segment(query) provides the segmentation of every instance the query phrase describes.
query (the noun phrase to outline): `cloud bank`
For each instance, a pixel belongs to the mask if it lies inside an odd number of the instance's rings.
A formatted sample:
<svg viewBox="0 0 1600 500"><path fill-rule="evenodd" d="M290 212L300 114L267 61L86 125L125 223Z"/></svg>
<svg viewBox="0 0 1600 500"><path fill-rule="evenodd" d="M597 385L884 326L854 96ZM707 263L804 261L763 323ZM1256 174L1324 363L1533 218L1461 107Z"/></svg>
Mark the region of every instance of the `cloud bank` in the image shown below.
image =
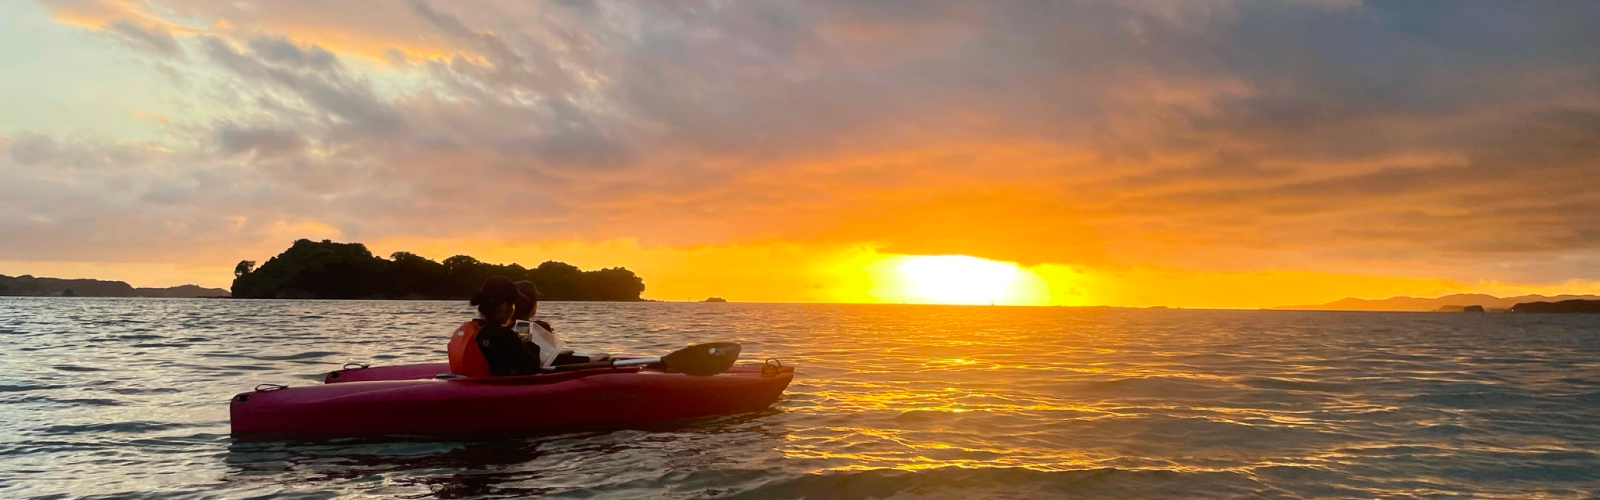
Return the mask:
<svg viewBox="0 0 1600 500"><path fill-rule="evenodd" d="M1279 2L1275 1L841 2L275 2L267 9L251 3L154 0L136 3L44 2L55 20L111 46L137 70L166 73L189 97L162 110L159 142L4 131L0 154L0 260L158 262L253 258L302 236L356 240L633 241L645 247L722 247L777 241L912 254L966 254L999 260L1111 270L1156 268L1200 272L1306 271L1537 284L1600 279L1600 33L1600 5L1584 2Z"/></svg>

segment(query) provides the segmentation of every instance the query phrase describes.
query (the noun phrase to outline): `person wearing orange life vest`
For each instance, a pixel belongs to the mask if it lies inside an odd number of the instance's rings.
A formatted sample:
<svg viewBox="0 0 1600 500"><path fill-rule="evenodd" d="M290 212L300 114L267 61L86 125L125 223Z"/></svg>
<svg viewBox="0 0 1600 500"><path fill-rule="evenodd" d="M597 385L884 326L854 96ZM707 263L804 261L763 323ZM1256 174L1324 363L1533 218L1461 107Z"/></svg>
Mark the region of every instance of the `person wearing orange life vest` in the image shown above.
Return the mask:
<svg viewBox="0 0 1600 500"><path fill-rule="evenodd" d="M527 375L538 373L540 369L538 352L530 352L530 347L538 348L524 343L510 325L518 307L529 307L533 299L520 293L516 285L502 275L489 278L472 298L470 304L477 307L479 318L464 323L452 333L448 350L451 373L468 377Z"/></svg>

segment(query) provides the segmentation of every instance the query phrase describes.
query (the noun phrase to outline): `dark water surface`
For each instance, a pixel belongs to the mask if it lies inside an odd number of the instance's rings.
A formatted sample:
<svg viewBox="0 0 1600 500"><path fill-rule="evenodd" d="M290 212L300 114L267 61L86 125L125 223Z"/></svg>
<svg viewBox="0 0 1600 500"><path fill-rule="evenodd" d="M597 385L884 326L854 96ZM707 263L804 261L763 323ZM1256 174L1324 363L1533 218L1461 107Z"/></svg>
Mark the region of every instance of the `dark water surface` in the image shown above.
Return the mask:
<svg viewBox="0 0 1600 500"><path fill-rule="evenodd" d="M447 332L467 316L464 304L439 302L354 302L0 298L0 498L485 498L543 496L574 498L1359 498L1385 497L1594 498L1600 495L1600 316L1358 313L676 303L548 303L540 310L573 345L616 353L657 354L697 341L743 341L747 358L778 357L799 366L795 381L772 412L663 428L468 442L367 441L235 443L229 436L227 401L259 383L318 384L323 373L349 361L389 364L443 360Z"/></svg>

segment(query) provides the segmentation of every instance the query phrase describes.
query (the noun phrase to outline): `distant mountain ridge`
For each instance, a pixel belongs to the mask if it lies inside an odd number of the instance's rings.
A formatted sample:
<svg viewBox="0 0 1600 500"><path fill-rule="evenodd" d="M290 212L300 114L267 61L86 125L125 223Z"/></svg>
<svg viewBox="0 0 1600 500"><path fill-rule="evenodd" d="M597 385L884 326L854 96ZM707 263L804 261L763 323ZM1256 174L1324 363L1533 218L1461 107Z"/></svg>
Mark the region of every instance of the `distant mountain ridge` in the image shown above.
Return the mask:
<svg viewBox="0 0 1600 500"><path fill-rule="evenodd" d="M1560 295L1554 296L1528 295L1503 298L1485 294L1454 294L1435 298L1425 298L1401 296L1384 299L1362 299L1349 297L1333 302L1317 305L1304 305L1282 306L1270 308L1281 310L1327 310L1350 311L1437 311L1451 306L1458 307L1477 305L1491 310L1500 309L1509 309L1518 303L1535 302L1554 302L1584 299L1600 299L1598 295Z"/></svg>
<svg viewBox="0 0 1600 500"><path fill-rule="evenodd" d="M126 282L89 279L67 279L40 277L25 275L15 277L0 275L0 296L65 296L88 297L141 297L164 298L220 297L230 296L229 291L216 288L206 288L191 284L165 288L133 287Z"/></svg>

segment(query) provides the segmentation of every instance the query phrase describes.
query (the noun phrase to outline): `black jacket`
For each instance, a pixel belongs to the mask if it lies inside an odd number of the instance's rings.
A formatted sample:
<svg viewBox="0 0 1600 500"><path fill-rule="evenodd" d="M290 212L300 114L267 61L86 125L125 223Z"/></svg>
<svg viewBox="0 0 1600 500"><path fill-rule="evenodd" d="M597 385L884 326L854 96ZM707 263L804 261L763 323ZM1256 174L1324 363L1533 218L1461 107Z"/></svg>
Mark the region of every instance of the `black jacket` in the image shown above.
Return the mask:
<svg viewBox="0 0 1600 500"><path fill-rule="evenodd" d="M497 324L484 324L480 320L480 329L476 338L479 347L489 366L491 374L495 376L526 375L539 373L538 346L524 343L516 332L505 326Z"/></svg>

